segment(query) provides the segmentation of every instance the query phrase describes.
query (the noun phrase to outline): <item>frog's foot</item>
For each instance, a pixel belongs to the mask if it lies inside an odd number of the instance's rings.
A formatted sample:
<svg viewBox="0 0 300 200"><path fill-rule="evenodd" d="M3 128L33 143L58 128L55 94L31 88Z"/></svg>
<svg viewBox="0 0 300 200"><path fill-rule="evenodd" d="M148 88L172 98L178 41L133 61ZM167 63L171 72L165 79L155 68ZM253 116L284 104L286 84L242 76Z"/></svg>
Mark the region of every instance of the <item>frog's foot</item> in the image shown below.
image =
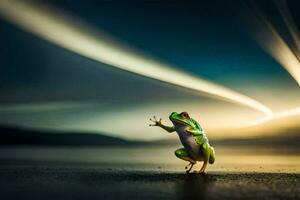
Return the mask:
<svg viewBox="0 0 300 200"><path fill-rule="evenodd" d="M185 168L186 169L186 173L190 173L191 170L195 163L190 162Z"/></svg>
<svg viewBox="0 0 300 200"><path fill-rule="evenodd" d="M194 170L193 173L198 174L205 174L205 171L198 170L200 171Z"/></svg>
<svg viewBox="0 0 300 200"><path fill-rule="evenodd" d="M203 165L199 171L194 171L194 173L203 174L205 173L205 171L208 161L204 161Z"/></svg>

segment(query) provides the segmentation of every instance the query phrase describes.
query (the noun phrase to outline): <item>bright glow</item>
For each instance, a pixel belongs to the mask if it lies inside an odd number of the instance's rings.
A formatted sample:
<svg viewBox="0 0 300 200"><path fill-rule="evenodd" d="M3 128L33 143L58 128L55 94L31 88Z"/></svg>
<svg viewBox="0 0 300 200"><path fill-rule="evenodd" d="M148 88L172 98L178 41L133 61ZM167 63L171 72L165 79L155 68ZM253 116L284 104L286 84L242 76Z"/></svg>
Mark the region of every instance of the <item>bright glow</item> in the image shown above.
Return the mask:
<svg viewBox="0 0 300 200"><path fill-rule="evenodd" d="M275 118L282 118L287 117L300 115L300 107L296 108L280 112L275 114L274 117Z"/></svg>
<svg viewBox="0 0 300 200"><path fill-rule="evenodd" d="M266 116L249 124L245 126L239 126L238 128L250 127L260 125L269 122L269 121L283 118L295 116L300 115L300 107L296 107L298 108L295 108L283 111L277 113L273 113L273 115Z"/></svg>
<svg viewBox="0 0 300 200"><path fill-rule="evenodd" d="M100 32L92 31L92 33L86 30L92 30L82 23L78 23L78 20L73 17L68 17L58 13L48 7L44 9L41 5L30 3L27 1L0 0L0 14L3 18L32 33L44 39L57 45L86 57L109 65L127 71L147 77L169 83L175 85L194 90L207 94L215 98L221 98L225 100L247 106L262 112L267 115L271 115L270 109L253 99L229 89L178 70L174 67L155 60L116 42L107 36Z"/></svg>

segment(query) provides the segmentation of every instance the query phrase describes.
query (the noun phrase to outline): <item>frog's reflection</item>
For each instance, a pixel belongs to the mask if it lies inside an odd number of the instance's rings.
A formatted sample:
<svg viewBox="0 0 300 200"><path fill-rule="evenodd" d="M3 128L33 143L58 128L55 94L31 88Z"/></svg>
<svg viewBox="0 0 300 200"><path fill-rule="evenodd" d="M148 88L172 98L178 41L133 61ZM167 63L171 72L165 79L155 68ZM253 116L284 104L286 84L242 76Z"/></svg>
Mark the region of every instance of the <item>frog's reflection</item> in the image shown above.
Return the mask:
<svg viewBox="0 0 300 200"><path fill-rule="evenodd" d="M216 179L208 175L192 174L187 174L189 175L182 176L182 179L176 183L176 191L178 199L182 200L191 199L210 199L207 195L208 191L207 191L210 186L212 185L215 180Z"/></svg>

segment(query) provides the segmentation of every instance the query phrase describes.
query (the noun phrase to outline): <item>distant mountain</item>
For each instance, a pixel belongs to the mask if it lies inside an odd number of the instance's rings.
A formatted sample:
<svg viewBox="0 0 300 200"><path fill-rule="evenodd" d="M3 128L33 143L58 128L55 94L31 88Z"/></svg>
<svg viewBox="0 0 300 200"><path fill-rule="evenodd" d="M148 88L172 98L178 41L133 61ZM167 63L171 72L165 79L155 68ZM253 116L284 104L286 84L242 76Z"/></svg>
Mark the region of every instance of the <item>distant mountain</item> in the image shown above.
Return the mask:
<svg viewBox="0 0 300 200"><path fill-rule="evenodd" d="M62 132L52 132L33 130L26 129L14 127L4 126L0 126L0 145L34 145L57 146L104 146L119 145L117 146L124 145L133 145L142 144L142 142L138 142L128 141L127 140L96 133L95 134L91 133L78 133L74 132L70 133Z"/></svg>
<svg viewBox="0 0 300 200"><path fill-rule="evenodd" d="M253 138L236 138L224 139L212 140L212 143L216 145L221 145L228 146L233 145L248 146L246 145L255 146L259 146L278 147L287 147L300 148L299 144L300 144L299 136L290 135L286 136L283 133L282 135L266 136L257 137Z"/></svg>

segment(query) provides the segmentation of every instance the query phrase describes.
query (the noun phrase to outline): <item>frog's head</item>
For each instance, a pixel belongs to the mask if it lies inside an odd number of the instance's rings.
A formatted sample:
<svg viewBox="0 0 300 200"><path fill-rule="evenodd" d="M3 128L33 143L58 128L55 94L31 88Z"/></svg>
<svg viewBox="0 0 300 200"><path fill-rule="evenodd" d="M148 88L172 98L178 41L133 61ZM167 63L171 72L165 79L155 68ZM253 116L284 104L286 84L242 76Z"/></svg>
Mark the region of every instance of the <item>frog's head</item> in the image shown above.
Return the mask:
<svg viewBox="0 0 300 200"><path fill-rule="evenodd" d="M174 125L175 126L189 126L194 127L195 125L193 121L190 117L188 113L186 112L179 113L175 112L172 112L170 116L169 117L169 118L172 122Z"/></svg>

